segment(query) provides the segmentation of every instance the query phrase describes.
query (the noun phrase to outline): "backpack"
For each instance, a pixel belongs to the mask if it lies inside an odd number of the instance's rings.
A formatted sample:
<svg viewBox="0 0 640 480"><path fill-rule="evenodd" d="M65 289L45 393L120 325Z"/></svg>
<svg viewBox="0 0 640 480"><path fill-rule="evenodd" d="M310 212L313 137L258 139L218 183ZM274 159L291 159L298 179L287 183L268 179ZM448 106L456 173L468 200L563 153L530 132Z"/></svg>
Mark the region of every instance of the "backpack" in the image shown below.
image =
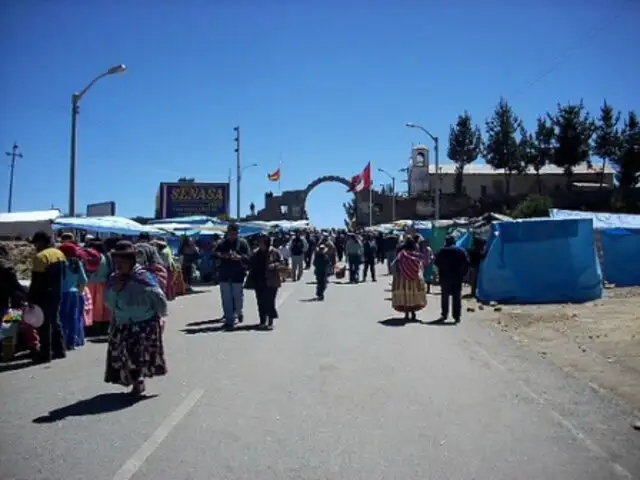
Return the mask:
<svg viewBox="0 0 640 480"><path fill-rule="evenodd" d="M301 238L295 238L292 240L291 253L292 255L297 256L301 255L303 254L304 246L303 242Z"/></svg>

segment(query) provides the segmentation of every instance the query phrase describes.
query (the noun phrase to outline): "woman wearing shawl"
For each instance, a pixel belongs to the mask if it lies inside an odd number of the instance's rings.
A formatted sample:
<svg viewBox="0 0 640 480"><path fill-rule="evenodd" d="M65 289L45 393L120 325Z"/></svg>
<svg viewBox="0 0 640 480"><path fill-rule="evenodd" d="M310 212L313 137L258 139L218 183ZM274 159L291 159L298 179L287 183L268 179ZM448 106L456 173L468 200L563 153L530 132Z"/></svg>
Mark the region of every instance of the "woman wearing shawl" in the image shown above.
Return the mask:
<svg viewBox="0 0 640 480"><path fill-rule="evenodd" d="M163 240L157 239L150 242L157 248L162 263L165 268L167 276L166 287L164 291L168 301L172 301L175 297L175 285L174 278L177 270L172 251L168 244Z"/></svg>
<svg viewBox="0 0 640 480"><path fill-rule="evenodd" d="M407 320L411 317L412 321L416 319L416 312L422 310L426 305L426 299L425 284L423 278L423 267L424 257L417 249L416 241L412 237L407 237L402 248L400 248L394 261L394 275L392 283L392 306L394 310L404 313Z"/></svg>
<svg viewBox="0 0 640 480"><path fill-rule="evenodd" d="M110 276L104 301L113 313L111 333L108 346L105 377L106 382L132 387L132 394L139 395L145 391L145 378L167 374L160 320L167 312L167 301L155 275L138 263L138 258L142 262L148 262L146 249L140 244L135 247L129 242L121 241L111 253L116 272ZM154 247L146 243L154 252Z"/></svg>
<svg viewBox="0 0 640 480"><path fill-rule="evenodd" d="M111 267L109 258L107 254L106 248L103 242L97 239L93 239L87 242L86 248L96 251L100 256L100 263L95 271L88 273L88 289L91 296L93 311L93 322L107 326L111 319L110 314L105 307L104 300L106 284L111 272Z"/></svg>
<svg viewBox="0 0 640 480"><path fill-rule="evenodd" d="M80 346L84 345L84 303L82 294L88 281L83 262L82 263L83 254L82 250L73 243L69 242L65 242L57 248L66 256L66 262L63 275L62 288L62 294L60 306L60 319L67 350L72 350Z"/></svg>

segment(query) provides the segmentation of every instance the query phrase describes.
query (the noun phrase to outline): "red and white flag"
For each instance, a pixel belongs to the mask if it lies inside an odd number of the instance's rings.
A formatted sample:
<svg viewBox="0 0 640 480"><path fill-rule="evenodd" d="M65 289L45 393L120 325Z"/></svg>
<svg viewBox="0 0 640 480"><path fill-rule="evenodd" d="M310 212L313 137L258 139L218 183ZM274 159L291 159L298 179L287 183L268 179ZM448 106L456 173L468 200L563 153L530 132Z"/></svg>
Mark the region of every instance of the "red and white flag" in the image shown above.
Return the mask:
<svg viewBox="0 0 640 480"><path fill-rule="evenodd" d="M357 193L367 189L370 189L372 185L371 172L371 162L369 162L363 170L362 172L352 177L350 186L349 191Z"/></svg>

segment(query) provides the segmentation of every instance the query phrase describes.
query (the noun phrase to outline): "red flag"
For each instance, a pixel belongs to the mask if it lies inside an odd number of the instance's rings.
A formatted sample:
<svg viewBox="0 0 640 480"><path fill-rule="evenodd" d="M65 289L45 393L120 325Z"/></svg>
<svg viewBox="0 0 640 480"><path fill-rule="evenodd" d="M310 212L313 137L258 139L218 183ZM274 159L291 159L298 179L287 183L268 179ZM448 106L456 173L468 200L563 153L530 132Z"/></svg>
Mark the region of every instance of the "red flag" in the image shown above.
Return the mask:
<svg viewBox="0 0 640 480"><path fill-rule="evenodd" d="M349 188L349 192L359 192L371 188L372 184L371 173L371 163L369 162L366 166L362 172L356 175L351 178L351 184Z"/></svg>

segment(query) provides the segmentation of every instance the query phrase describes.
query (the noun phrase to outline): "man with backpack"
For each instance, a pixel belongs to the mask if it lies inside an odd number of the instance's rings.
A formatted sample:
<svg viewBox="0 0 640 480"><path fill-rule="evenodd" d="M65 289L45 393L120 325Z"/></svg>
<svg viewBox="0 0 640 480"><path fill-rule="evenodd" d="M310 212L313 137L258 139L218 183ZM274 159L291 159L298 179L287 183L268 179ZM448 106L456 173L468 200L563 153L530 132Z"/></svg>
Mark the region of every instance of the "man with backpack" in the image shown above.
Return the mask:
<svg viewBox="0 0 640 480"><path fill-rule="evenodd" d="M294 282L300 280L301 276L302 278L304 263L304 255L308 247L306 241L302 237L299 231L297 231L291 241L289 249L290 250L292 266L292 278Z"/></svg>

